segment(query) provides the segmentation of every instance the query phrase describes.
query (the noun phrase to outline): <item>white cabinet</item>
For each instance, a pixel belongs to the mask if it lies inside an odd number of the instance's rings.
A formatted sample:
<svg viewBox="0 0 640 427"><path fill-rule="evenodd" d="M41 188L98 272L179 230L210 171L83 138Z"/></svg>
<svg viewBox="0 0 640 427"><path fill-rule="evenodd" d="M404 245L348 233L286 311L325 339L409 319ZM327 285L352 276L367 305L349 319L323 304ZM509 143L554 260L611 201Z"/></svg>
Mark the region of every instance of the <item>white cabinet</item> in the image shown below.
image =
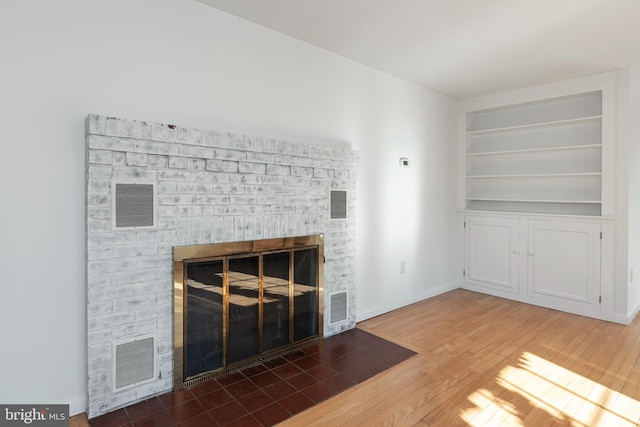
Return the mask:
<svg viewBox="0 0 640 427"><path fill-rule="evenodd" d="M578 307L593 308L599 304L600 290L600 275L601 225L593 223L575 223L552 221L541 221L531 220L529 224L527 255L528 274L527 291L530 297L547 301L553 301Z"/></svg>
<svg viewBox="0 0 640 427"><path fill-rule="evenodd" d="M518 219L502 218L474 217L469 216L466 220L465 226L466 230L465 240L466 244L466 264L465 275L467 283L512 293L519 293L519 242L520 224Z"/></svg>
<svg viewBox="0 0 640 427"><path fill-rule="evenodd" d="M584 93L497 108L467 112L465 118L465 141L464 164L465 210L475 210L564 214L600 216L602 208L602 91Z"/></svg>
<svg viewBox="0 0 640 427"><path fill-rule="evenodd" d="M629 73L616 71L505 92L475 97L460 101L458 131L458 209L460 224L465 223L467 227L459 230L459 246L460 280L464 288L573 313L625 323L629 322L640 308L640 292L631 281L631 225L634 217L630 195L634 194L630 175L635 159L630 138L637 133L628 126L632 121L631 100L640 106L640 84L634 90Z"/></svg>
<svg viewBox="0 0 640 427"><path fill-rule="evenodd" d="M465 251L464 288L544 306L576 312L600 311L601 224L596 222L585 222L549 220L524 215L511 217L507 215L494 216L484 215L466 215L465 220Z"/></svg>

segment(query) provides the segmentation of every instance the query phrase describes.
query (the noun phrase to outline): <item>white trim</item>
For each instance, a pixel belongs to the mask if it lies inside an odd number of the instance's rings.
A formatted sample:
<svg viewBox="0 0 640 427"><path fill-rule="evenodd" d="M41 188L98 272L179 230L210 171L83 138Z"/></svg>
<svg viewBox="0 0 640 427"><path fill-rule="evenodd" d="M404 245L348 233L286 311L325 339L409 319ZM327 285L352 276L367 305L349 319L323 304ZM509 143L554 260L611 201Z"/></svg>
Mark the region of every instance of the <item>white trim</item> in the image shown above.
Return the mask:
<svg viewBox="0 0 640 427"><path fill-rule="evenodd" d="M582 309L574 306L551 302L539 299L533 299L514 294L509 294L496 290L487 288L483 286L477 286L470 283L464 283L460 288L466 290L501 298L537 307L556 310L566 313L574 314L596 319L601 320L628 325L631 322L627 315L606 312L603 310L598 311L586 308Z"/></svg>
<svg viewBox="0 0 640 427"><path fill-rule="evenodd" d="M625 320L626 324L631 324L640 311L640 305L639 305L627 316L625 316ZM618 323L622 323L624 322L620 322Z"/></svg>
<svg viewBox="0 0 640 427"><path fill-rule="evenodd" d="M428 290L410 297L392 301L388 303L360 313L356 313L356 322L360 322L392 311L439 295L460 288L462 283L456 281L434 288Z"/></svg>
<svg viewBox="0 0 640 427"><path fill-rule="evenodd" d="M67 403L69 404L69 416L74 416L86 412L86 395L81 395L70 399Z"/></svg>

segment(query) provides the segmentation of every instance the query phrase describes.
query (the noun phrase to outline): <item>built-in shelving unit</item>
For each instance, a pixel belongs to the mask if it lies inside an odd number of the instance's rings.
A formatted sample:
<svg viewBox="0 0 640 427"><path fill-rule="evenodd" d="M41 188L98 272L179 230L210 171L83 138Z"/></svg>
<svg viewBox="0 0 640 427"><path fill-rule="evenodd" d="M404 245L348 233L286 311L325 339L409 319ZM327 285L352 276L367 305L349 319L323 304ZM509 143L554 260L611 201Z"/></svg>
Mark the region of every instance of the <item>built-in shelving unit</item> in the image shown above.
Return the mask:
<svg viewBox="0 0 640 427"><path fill-rule="evenodd" d="M465 208L471 210L546 213L601 216L602 198L602 92L594 92L487 110L467 112L466 117L465 181Z"/></svg>

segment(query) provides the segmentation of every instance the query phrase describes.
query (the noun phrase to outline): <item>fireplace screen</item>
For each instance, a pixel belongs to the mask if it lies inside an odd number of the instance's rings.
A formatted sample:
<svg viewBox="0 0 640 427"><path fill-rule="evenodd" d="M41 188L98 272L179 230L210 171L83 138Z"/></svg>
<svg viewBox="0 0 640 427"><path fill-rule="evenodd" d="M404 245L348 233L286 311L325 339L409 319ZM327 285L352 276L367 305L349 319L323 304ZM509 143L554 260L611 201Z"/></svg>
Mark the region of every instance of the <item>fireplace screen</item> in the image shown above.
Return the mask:
<svg viewBox="0 0 640 427"><path fill-rule="evenodd" d="M320 337L322 329L322 267L323 239L320 235L291 238L180 247L174 248L174 389L178 389L198 383L227 370L259 360L265 356L277 354L296 345Z"/></svg>

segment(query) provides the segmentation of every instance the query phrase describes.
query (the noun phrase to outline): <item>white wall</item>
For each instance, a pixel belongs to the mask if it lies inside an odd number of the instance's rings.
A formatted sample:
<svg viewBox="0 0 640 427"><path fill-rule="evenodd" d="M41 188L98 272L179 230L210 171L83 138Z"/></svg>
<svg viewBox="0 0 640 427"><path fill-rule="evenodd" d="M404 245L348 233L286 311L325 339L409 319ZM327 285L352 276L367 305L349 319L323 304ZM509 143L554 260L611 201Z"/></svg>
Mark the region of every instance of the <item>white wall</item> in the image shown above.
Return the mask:
<svg viewBox="0 0 640 427"><path fill-rule="evenodd" d="M91 113L257 135L295 139L305 142L349 143L362 153L358 190L358 281L358 318L365 318L451 287L455 282L455 101L188 0L59 0L52 2L33 0L4 0L0 5L0 139L3 149L0 158L1 205L0 214L0 265L3 281L0 316L1 362L0 403L71 403L72 414L84 411L85 377L84 118ZM411 168L403 170L397 166L400 155L411 158ZM401 276L399 263L406 260L407 272Z"/></svg>
<svg viewBox="0 0 640 427"><path fill-rule="evenodd" d="M627 122L628 130L627 138L628 196L628 293L628 312L631 319L635 316L640 308L640 166L640 82L636 73L628 72L628 118ZM633 278L631 278L631 270L633 270Z"/></svg>
<svg viewBox="0 0 640 427"><path fill-rule="evenodd" d="M631 322L640 309L640 249L640 170L638 166L640 159L640 82L635 72L628 70L618 70L617 75L617 94L616 117L617 121L615 182L616 196L616 232L617 240L615 248L615 270L616 298L619 311L625 313L627 322Z"/></svg>
<svg viewBox="0 0 640 427"><path fill-rule="evenodd" d="M456 247L450 243L456 237L456 134L456 105L442 103L443 99L422 97L405 89L405 96L388 101L388 111L381 110L378 118L371 118L380 125L365 130L362 139L369 147L359 144L353 148L363 151L359 180L357 234L360 244L358 248L358 291L357 296L358 320L369 318L459 286L456 273ZM399 168L400 157L407 157L410 162L409 168ZM405 262L405 273L401 274L401 262Z"/></svg>

